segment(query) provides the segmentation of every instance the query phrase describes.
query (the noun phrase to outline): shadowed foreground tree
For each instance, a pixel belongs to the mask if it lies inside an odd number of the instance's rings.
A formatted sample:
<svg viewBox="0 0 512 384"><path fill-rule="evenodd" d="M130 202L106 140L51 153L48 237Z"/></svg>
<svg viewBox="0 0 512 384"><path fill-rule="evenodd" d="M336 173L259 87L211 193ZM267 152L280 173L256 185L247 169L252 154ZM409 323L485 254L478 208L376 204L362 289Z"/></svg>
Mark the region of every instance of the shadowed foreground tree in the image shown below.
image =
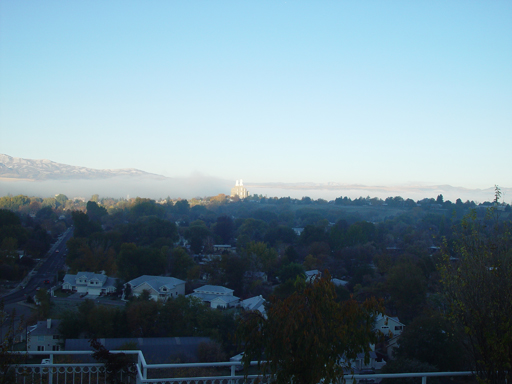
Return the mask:
<svg viewBox="0 0 512 384"><path fill-rule="evenodd" d="M16 334L22 331L24 326L24 320L22 316L17 326L15 321L16 317L16 312L14 309L10 315L4 310L4 305L3 301L0 301L0 323L4 328L1 335L0 342L0 384L14 383L15 379L15 372L14 372L16 365L23 362L23 357L16 353L11 353L14 349L14 341Z"/></svg>
<svg viewBox="0 0 512 384"><path fill-rule="evenodd" d="M89 341L91 348L95 351L92 355L93 358L99 362L105 364L106 374L106 380L108 383L115 384L127 382L136 375L135 363L132 360L130 356L122 352L112 353L107 349L96 339L90 339Z"/></svg>
<svg viewBox="0 0 512 384"><path fill-rule="evenodd" d="M315 280L311 283L306 283L301 279L297 279L297 289L292 295L281 301L272 296L266 318L256 311L246 312L242 315L238 331L238 339L245 349L243 360L246 368L251 360L257 360L262 374L274 374L277 383L311 384L320 382L331 383L343 376L343 368L350 368L350 361L355 359L358 353L364 353L368 360L371 344L376 342L379 336L373 332L373 325L376 314L384 312L382 303L373 298L361 304L352 299L344 302L337 302L335 288L327 271L323 277Z"/></svg>
<svg viewBox="0 0 512 384"><path fill-rule="evenodd" d="M416 318L409 324L405 328L404 332L401 334L399 346L394 353L394 357L398 359L408 360L414 360L428 364L435 367L441 372L452 371L459 371L467 369L466 363L467 359L461 341L460 332L454 324L439 314L435 313L431 315L423 315Z"/></svg>
<svg viewBox="0 0 512 384"><path fill-rule="evenodd" d="M489 383L503 383L512 380L512 239L509 226L500 221L496 211L491 210L489 220L478 222L475 211L464 218L458 234L455 253L459 260L453 265L448 252L444 251L443 262L439 267L441 278L449 308L449 316L453 321L462 326L465 334L465 342L475 370L480 378Z"/></svg>

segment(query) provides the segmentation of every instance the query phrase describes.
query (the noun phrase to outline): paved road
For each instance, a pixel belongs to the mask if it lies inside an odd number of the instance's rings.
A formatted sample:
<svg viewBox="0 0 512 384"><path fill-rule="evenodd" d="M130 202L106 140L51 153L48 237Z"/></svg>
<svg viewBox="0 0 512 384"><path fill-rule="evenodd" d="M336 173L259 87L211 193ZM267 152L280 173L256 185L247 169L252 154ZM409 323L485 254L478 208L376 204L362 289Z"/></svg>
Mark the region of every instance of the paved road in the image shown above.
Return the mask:
<svg viewBox="0 0 512 384"><path fill-rule="evenodd" d="M14 291L8 294L3 296L0 300L3 300L4 304L10 304L26 300L27 295L35 295L37 288L44 288L49 289L52 284L45 284L45 281L48 280L53 283L57 278L58 271L62 269L65 263L66 243L73 235L73 229L69 227L60 240L55 243L47 254L46 260L42 262L37 272L33 270Z"/></svg>

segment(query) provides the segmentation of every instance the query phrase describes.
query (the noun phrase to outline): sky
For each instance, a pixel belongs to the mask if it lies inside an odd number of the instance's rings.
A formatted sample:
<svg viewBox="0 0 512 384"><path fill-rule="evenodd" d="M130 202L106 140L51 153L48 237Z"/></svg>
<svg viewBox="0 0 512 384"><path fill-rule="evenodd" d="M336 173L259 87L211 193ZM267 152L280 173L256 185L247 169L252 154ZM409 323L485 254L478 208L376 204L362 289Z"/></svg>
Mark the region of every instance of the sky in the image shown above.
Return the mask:
<svg viewBox="0 0 512 384"><path fill-rule="evenodd" d="M175 1L24 1L4 0L0 2L0 153L15 157L52 160L56 162L99 169L134 168L171 177L198 175L256 183L273 182L302 182L377 185L447 184L467 188L512 187L512 1Z"/></svg>

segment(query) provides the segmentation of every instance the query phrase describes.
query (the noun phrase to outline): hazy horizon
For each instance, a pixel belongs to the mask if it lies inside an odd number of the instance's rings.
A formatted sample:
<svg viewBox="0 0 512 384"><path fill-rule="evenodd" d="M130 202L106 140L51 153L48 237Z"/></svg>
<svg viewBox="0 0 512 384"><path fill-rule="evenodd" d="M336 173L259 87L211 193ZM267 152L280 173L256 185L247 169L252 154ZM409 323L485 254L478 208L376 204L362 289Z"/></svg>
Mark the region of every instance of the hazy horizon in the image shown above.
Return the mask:
<svg viewBox="0 0 512 384"><path fill-rule="evenodd" d="M69 198L81 197L87 199L97 193L101 198L108 197L116 198L139 197L157 199L170 197L172 199L182 198L189 199L193 198L215 196L222 193L229 196L231 188L235 185L235 181L204 177L198 175L189 178L161 179L148 177L138 178L117 177L103 180L45 180L41 181L11 180L0 180L0 196L24 194L29 196L50 197L62 193ZM336 185L304 183L291 183L287 184L271 183L244 183L251 195L257 194L267 197L289 197L298 199L307 196L313 199L321 198L329 201L342 196L353 198L370 196L384 199L388 197L400 196L406 199L410 198L416 201L425 198L435 198L441 193L446 200L454 202L458 198L464 201L468 200L477 202L492 201L494 197L494 187L483 189L469 189L449 186L409 185L387 187L381 186L346 185ZM512 204L512 188L502 188L502 202Z"/></svg>

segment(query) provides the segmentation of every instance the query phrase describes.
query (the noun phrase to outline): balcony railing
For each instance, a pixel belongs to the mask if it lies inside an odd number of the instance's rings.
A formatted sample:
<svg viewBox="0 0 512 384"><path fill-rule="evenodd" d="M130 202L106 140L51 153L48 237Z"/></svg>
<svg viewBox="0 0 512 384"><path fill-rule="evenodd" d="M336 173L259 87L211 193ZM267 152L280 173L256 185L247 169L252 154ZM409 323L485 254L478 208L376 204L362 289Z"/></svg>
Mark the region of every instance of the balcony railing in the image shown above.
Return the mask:
<svg viewBox="0 0 512 384"><path fill-rule="evenodd" d="M133 355L135 370L132 374L120 373L121 382L137 384L147 383L170 384L249 384L260 383L265 384L271 381L269 377L263 377L259 375L251 375L245 376L238 373L243 363L237 362L159 364L147 364L142 351L110 351L113 353L122 352L128 355ZM80 363L70 362L73 356L80 355L92 355L92 351L36 351L27 353L13 352L21 356L50 356L45 364L18 364L12 367L13 379L15 383L32 384L81 384L108 383L106 370L104 365L100 363ZM417 377L422 379L422 384L427 384L427 377L437 377L472 376L473 372L463 371L465 372L435 372L384 374L358 374L350 375L346 374L344 378L347 384L354 384L363 380L372 380L376 383L385 378L410 378ZM193 376L195 372L205 368L216 370L217 375L199 376ZM56 358L58 356L67 356L67 358ZM55 360L61 360L69 362L55 362ZM192 377L181 377L184 375Z"/></svg>

